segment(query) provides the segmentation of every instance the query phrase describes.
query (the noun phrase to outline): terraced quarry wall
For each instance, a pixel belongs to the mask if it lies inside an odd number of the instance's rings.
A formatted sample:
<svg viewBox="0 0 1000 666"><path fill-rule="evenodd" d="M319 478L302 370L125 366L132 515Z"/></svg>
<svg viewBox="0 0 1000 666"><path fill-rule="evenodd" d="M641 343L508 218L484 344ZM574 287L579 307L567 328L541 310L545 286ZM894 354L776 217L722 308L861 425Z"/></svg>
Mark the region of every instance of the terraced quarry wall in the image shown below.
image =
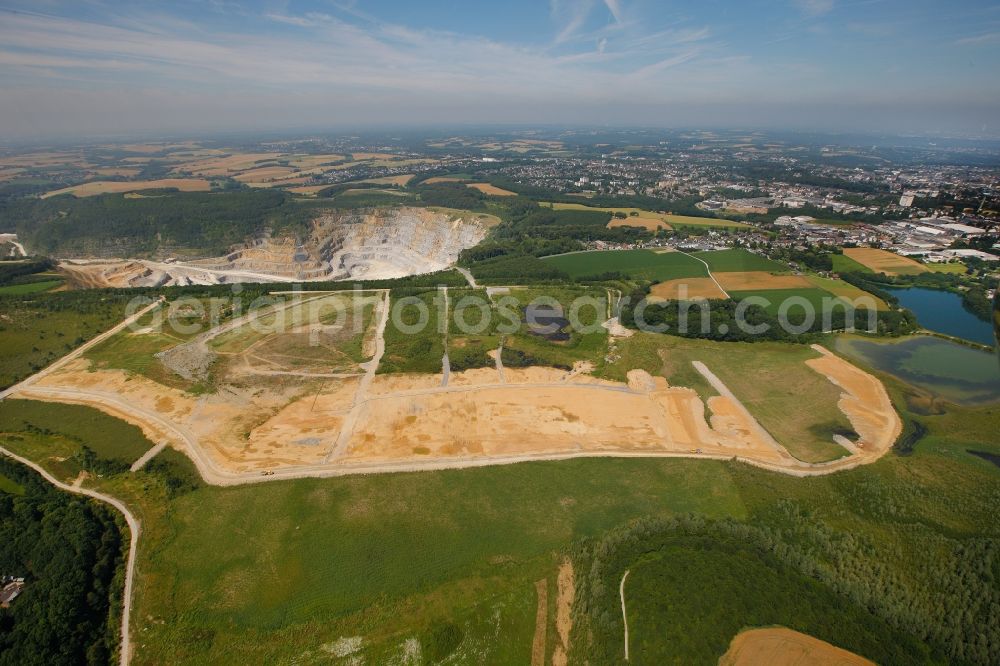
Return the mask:
<svg viewBox="0 0 1000 666"><path fill-rule="evenodd" d="M306 280L382 279L395 278L441 270L454 263L460 251L478 244L487 234L487 226L478 214L463 212L441 212L425 208L400 207L360 210L326 211L314 220L309 237L303 241L289 237L262 236L234 249L224 256L183 262L162 262L143 260L93 262L85 265L68 263L62 268L74 285L81 287L120 287L184 285L266 280L273 277L277 281Z"/></svg>

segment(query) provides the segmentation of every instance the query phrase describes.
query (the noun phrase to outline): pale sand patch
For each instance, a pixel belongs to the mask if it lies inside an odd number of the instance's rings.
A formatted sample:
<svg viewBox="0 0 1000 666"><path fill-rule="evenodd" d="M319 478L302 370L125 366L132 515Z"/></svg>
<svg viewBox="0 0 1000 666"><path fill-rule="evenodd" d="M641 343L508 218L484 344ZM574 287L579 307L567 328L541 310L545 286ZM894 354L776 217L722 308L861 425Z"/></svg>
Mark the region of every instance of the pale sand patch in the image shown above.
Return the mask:
<svg viewBox="0 0 1000 666"><path fill-rule="evenodd" d="M162 189L171 188L187 192L210 191L212 185L208 180L195 178L190 179L182 178L119 182L105 181L100 181L73 186L48 192L41 197L45 198L65 194L72 194L78 197L84 197L107 193L118 193L131 192L149 189Z"/></svg>
<svg viewBox="0 0 1000 666"><path fill-rule="evenodd" d="M369 394L374 396L394 393L402 391L410 391L440 387L443 379L442 374L395 374L391 375L376 375L373 380L369 389Z"/></svg>
<svg viewBox="0 0 1000 666"><path fill-rule="evenodd" d="M877 273L882 272L889 276L896 275L922 273L928 270L926 266L906 257L884 250L872 248L844 248L843 252L845 256L871 269Z"/></svg>
<svg viewBox="0 0 1000 666"><path fill-rule="evenodd" d="M758 290L785 289L814 288L812 284L804 276L790 275L777 275L764 271L748 271L744 272L712 272L724 290L731 292L735 291Z"/></svg>
<svg viewBox="0 0 1000 666"><path fill-rule="evenodd" d="M486 367L450 373L448 386L473 386L493 384L499 384L501 381L496 367Z"/></svg>
<svg viewBox="0 0 1000 666"><path fill-rule="evenodd" d="M531 666L544 666L547 628L547 609L548 587L546 578L536 581L535 586L537 601L535 629L532 645L532 649Z"/></svg>
<svg viewBox="0 0 1000 666"><path fill-rule="evenodd" d="M574 570L570 560L566 557L560 565L557 578L556 627L559 642L555 648L552 658L552 666L566 666L570 642L570 634L572 627L572 619L571 612L575 594Z"/></svg>
<svg viewBox="0 0 1000 666"><path fill-rule="evenodd" d="M811 636L782 627L742 631L734 637L727 652L719 660L719 666L756 666L760 664L771 666L800 666L804 664L823 666L874 666L874 662Z"/></svg>
<svg viewBox="0 0 1000 666"><path fill-rule="evenodd" d="M888 451L902 432L902 423L882 382L874 376L862 370L819 345L812 345L813 349L823 355L819 358L807 360L806 364L815 371L825 376L844 391L837 405L848 418L859 437L856 444L862 457L876 458Z"/></svg>
<svg viewBox="0 0 1000 666"><path fill-rule="evenodd" d="M471 183L466 186L475 189L485 194L493 196L517 196L517 193L494 186L488 183Z"/></svg>
<svg viewBox="0 0 1000 666"><path fill-rule="evenodd" d="M683 300L706 299L726 299L727 295L723 292L712 278L704 277L700 278L681 278L658 283L651 288L650 295L650 300Z"/></svg>
<svg viewBox="0 0 1000 666"><path fill-rule="evenodd" d="M614 218L607 224L607 228L628 227L635 227L642 228L648 231L654 232L660 229L673 229L670 225L663 220L658 218L638 217L630 217L624 219Z"/></svg>

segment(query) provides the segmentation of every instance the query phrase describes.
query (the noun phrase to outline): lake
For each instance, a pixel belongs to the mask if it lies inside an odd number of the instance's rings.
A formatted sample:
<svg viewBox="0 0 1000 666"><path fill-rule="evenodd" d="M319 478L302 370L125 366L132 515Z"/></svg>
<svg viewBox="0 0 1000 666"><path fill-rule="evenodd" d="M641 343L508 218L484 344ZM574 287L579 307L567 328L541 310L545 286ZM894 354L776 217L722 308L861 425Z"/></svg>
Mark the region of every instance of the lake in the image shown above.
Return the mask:
<svg viewBox="0 0 1000 666"><path fill-rule="evenodd" d="M916 287L906 288L896 288L882 287L899 299L900 304L914 312L921 326L929 330L992 346L996 344L992 327L990 323L982 321L965 309L962 304L961 296L949 291Z"/></svg>
<svg viewBox="0 0 1000 666"><path fill-rule="evenodd" d="M865 364L893 375L910 384L951 402L966 405L976 405L1000 401L1000 360L995 354L967 347L951 341L929 336L916 336L889 342L871 341L858 338L839 337L834 345L836 350Z"/></svg>

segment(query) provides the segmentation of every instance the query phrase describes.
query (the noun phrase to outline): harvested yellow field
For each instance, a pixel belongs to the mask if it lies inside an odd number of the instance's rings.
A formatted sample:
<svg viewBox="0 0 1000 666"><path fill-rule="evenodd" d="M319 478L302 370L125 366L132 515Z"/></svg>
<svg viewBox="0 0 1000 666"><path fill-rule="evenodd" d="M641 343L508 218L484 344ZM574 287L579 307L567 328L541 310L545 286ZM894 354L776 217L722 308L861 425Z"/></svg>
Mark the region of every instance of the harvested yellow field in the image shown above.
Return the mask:
<svg viewBox="0 0 1000 666"><path fill-rule="evenodd" d="M648 231L654 232L660 229L671 229L672 227L661 218L640 217L631 216L624 219L614 218L608 223L607 228L628 227L635 227L642 228Z"/></svg>
<svg viewBox="0 0 1000 666"><path fill-rule="evenodd" d="M319 155L301 155L289 156L287 160L290 166L302 169L309 169L341 161L345 159L345 155L335 154L321 154Z"/></svg>
<svg viewBox="0 0 1000 666"><path fill-rule="evenodd" d="M77 166L84 167L88 166L81 152L39 152L12 156L0 157L0 166L9 167L27 167L25 168L56 166Z"/></svg>
<svg viewBox="0 0 1000 666"><path fill-rule="evenodd" d="M488 183L471 183L466 186L475 189L485 194L493 196L518 196L515 192L496 187Z"/></svg>
<svg viewBox="0 0 1000 666"><path fill-rule="evenodd" d="M154 180L120 182L100 181L64 188L46 193L41 198L45 198L65 194L72 194L77 197L85 197L108 193L121 193L152 189L162 189L171 188L186 192L211 191L211 183L204 179L174 178Z"/></svg>
<svg viewBox="0 0 1000 666"><path fill-rule="evenodd" d="M378 178L373 178L360 181L359 182L378 184L394 185L399 186L405 186L414 178L414 174L404 174Z"/></svg>
<svg viewBox="0 0 1000 666"><path fill-rule="evenodd" d="M768 290L773 289L789 289L810 288L814 285L803 276L789 275L775 275L765 271L748 271L746 272L722 272L714 273L715 277L726 291Z"/></svg>
<svg viewBox="0 0 1000 666"><path fill-rule="evenodd" d="M703 277L701 278L681 278L659 283L653 286L650 293L650 299L669 300L721 299L725 299L728 297L711 278Z"/></svg>
<svg viewBox="0 0 1000 666"><path fill-rule="evenodd" d="M806 664L821 666L874 666L874 662L808 635L781 627L748 630L740 633L733 639L728 650L719 660L719 666L755 666L766 663L770 666L799 666Z"/></svg>
<svg viewBox="0 0 1000 666"><path fill-rule="evenodd" d="M926 272L928 267L913 260L888 251L872 248L843 248L844 255L878 273L884 273L891 276L896 275L908 275Z"/></svg>
<svg viewBox="0 0 1000 666"><path fill-rule="evenodd" d="M219 158L214 158L179 164L174 170L204 176L226 176L253 168L255 164L280 158L283 153L242 153Z"/></svg>
<svg viewBox="0 0 1000 666"><path fill-rule="evenodd" d="M247 170L233 177L238 181L247 183L254 182L265 182L277 180L281 180L295 173L295 169L283 166L273 166Z"/></svg>

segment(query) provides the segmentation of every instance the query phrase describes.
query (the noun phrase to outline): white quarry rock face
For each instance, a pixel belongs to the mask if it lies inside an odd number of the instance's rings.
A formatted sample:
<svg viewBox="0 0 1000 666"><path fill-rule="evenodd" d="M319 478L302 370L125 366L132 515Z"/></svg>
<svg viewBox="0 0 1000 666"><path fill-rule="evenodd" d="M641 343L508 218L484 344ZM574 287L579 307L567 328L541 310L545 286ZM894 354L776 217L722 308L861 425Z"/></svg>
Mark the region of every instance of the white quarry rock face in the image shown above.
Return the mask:
<svg viewBox="0 0 1000 666"><path fill-rule="evenodd" d="M222 257L183 262L161 262L142 260L104 261L90 267L92 286L164 286L237 282L373 279L388 279L438 271L454 264L461 250L475 246L486 236L487 227L476 214L437 212L424 208L401 207L364 210L332 211L314 220L310 236L299 244L295 239L265 237L254 240ZM86 262L70 262L78 270L82 270Z"/></svg>

